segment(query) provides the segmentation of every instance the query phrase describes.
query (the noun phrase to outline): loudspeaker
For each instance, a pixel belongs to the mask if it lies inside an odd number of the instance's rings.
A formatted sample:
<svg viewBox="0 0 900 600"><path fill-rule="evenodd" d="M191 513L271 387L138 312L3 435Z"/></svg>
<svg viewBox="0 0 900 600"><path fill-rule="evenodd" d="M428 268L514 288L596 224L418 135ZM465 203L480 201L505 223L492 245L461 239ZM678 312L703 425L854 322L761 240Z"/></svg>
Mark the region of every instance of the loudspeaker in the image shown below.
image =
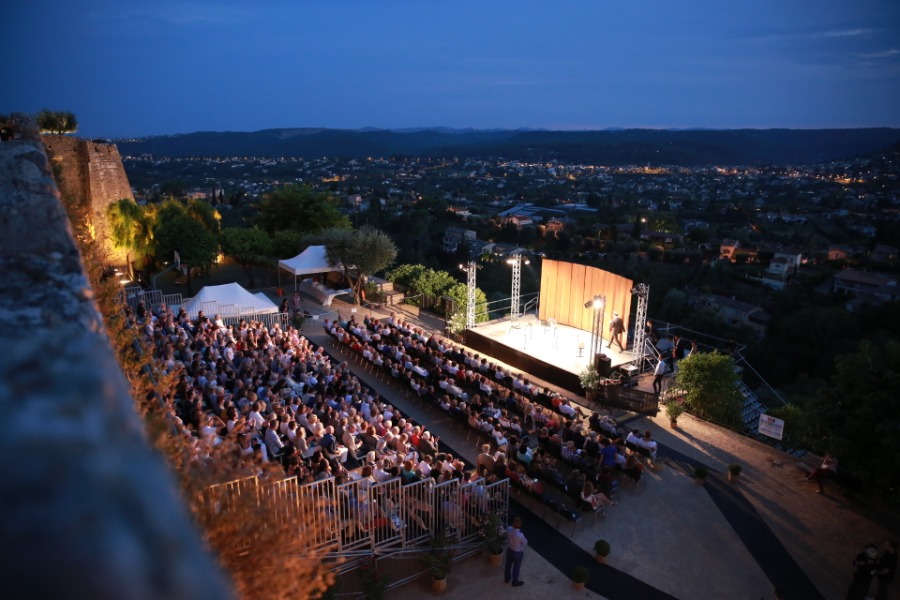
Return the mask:
<svg viewBox="0 0 900 600"><path fill-rule="evenodd" d="M602 353L597 353L595 356L595 367L601 377L608 377L611 373L612 369L611 364L611 357L606 356Z"/></svg>

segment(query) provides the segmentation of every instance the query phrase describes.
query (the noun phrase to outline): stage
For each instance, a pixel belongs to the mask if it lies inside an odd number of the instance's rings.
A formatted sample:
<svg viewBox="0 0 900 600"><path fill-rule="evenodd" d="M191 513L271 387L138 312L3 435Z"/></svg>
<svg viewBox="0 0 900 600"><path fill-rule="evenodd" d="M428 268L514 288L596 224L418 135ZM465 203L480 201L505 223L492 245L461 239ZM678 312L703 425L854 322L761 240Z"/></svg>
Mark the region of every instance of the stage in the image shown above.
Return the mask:
<svg viewBox="0 0 900 600"><path fill-rule="evenodd" d="M528 314L516 320L504 319L481 324L466 331L466 345L477 352L493 357L522 371L579 395L583 393L578 376L590 362L591 332L560 324L549 326L537 319L536 315ZM633 360L631 349L621 352L617 346L605 348L609 340L604 337L602 352L610 361L608 368L615 369Z"/></svg>

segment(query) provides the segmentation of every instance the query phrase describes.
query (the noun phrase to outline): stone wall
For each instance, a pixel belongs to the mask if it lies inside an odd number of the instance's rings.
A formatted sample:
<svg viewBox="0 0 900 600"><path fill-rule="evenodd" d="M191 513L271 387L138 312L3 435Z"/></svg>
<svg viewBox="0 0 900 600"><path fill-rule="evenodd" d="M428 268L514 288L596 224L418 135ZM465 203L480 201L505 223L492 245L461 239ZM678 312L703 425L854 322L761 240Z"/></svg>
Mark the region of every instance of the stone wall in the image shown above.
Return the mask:
<svg viewBox="0 0 900 600"><path fill-rule="evenodd" d="M0 451L4 463L0 495L0 536L6 549L0 570L6 597L59 598L185 599L228 598L232 594L221 572L204 550L180 500L174 480L160 456L147 445L142 424L110 346L39 136L33 122L21 139L0 143L0 268L4 283L0 303L0 410L4 420Z"/></svg>
<svg viewBox="0 0 900 600"><path fill-rule="evenodd" d="M66 200L72 202L82 211L92 227L95 239L110 240L106 206L123 198L135 200L117 148L114 144L100 143L62 135L44 135L42 138L57 177L57 183ZM105 248L110 265L122 266L126 261L125 252L114 248L110 244Z"/></svg>

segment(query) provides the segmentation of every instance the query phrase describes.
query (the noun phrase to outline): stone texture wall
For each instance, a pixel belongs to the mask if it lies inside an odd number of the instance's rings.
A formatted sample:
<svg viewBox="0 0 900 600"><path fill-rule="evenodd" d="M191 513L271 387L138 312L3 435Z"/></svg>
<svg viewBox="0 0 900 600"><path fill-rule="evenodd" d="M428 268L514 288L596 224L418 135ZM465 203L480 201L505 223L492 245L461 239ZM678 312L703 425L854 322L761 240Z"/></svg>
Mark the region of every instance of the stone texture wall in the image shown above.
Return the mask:
<svg viewBox="0 0 900 600"><path fill-rule="evenodd" d="M3 465L0 487L0 536L6 549L0 572L6 597L56 598L179 599L228 598L232 594L218 568L205 552L177 494L174 480L161 458L147 446L142 425L108 341L36 128L22 133L23 139L0 143L0 268L4 283L0 303L0 411L5 421L0 442Z"/></svg>
<svg viewBox="0 0 900 600"><path fill-rule="evenodd" d="M108 205L124 198L135 200L117 148L114 144L99 143L63 135L44 135L42 139L58 177L57 182L63 195L82 210L92 226L95 238L101 240L109 240L109 228L105 210ZM126 259L125 252L113 248L111 244L106 248L110 265L124 266Z"/></svg>

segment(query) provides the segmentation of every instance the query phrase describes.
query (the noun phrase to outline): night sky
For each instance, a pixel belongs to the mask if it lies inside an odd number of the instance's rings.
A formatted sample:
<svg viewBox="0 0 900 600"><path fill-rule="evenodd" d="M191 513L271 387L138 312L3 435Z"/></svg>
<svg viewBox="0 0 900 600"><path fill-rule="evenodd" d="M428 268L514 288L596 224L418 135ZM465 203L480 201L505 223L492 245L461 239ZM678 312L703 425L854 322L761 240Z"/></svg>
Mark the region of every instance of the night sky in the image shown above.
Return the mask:
<svg viewBox="0 0 900 600"><path fill-rule="evenodd" d="M75 0L9 2L3 13L0 113L70 110L78 117L84 137L119 137L208 131L249 131L280 127L399 128L434 126L488 128L598 129L610 127L727 128L900 126L900 0L755 0L748 2L689 0L602 0L545 2L493 0L366 0L277 0L200 2Z"/></svg>

